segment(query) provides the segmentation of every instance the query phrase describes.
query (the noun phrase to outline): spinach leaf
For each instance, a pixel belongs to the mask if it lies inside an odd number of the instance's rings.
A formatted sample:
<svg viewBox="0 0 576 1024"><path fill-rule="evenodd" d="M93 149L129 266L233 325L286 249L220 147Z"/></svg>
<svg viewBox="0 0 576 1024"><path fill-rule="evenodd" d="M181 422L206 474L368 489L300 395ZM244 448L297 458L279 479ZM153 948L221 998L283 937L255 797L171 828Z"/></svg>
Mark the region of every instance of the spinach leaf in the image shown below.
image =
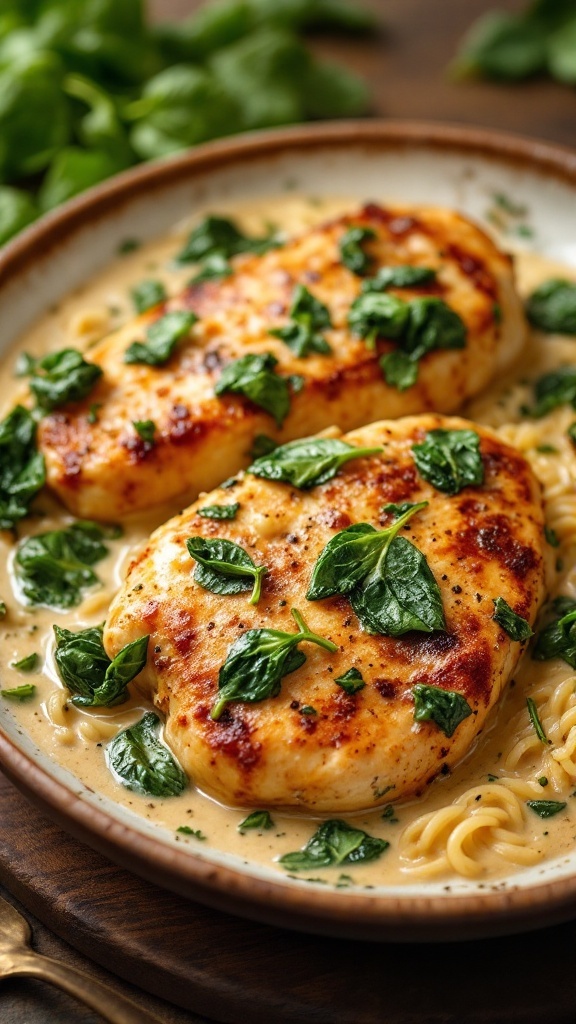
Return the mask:
<svg viewBox="0 0 576 1024"><path fill-rule="evenodd" d="M535 701L531 697L526 698L527 707L530 719L535 732L541 742L546 745L550 742L547 737L539 716Z"/></svg>
<svg viewBox="0 0 576 1024"><path fill-rule="evenodd" d="M358 692L366 686L361 673L357 668L352 667L341 676L335 678L334 682L342 688L347 694L352 695Z"/></svg>
<svg viewBox="0 0 576 1024"><path fill-rule="evenodd" d="M263 456L267 455L278 447L278 442L267 435L260 433L255 436L249 454L252 459L259 459Z"/></svg>
<svg viewBox="0 0 576 1024"><path fill-rule="evenodd" d="M273 821L269 812L265 810L256 810L249 815L236 827L239 832L253 829L261 832L275 827Z"/></svg>
<svg viewBox="0 0 576 1024"><path fill-rule="evenodd" d="M307 600L318 600L338 594L348 595L353 608L365 629L370 632L398 637L411 630L428 632L446 629L440 590L423 554L407 538L397 536L398 532L412 516L426 506L426 502L405 507L388 529L378 530L366 523L355 524L339 532L329 541L316 562L307 594Z"/></svg>
<svg viewBox="0 0 576 1024"><path fill-rule="evenodd" d="M181 826L176 829L176 832L185 835L193 837L200 841L207 841L207 836L202 833L200 829L193 830L190 826Z"/></svg>
<svg viewBox="0 0 576 1024"><path fill-rule="evenodd" d="M57 54L45 51L22 53L18 58L0 65L0 180L6 182L22 180L43 171L60 148L67 145L72 131L68 103L62 89L64 67Z"/></svg>
<svg viewBox="0 0 576 1024"><path fill-rule="evenodd" d="M546 819L552 817L566 809L568 803L549 800L531 800L526 802L528 807L541 818Z"/></svg>
<svg viewBox="0 0 576 1024"><path fill-rule="evenodd" d="M8 240L36 219L40 213L32 197L25 191L5 185L0 185L0 245L4 245Z"/></svg>
<svg viewBox="0 0 576 1024"><path fill-rule="evenodd" d="M529 296L526 306L526 310L529 321L535 326L544 331L572 335L576 335L576 283L565 279L550 279L542 284Z"/></svg>
<svg viewBox="0 0 576 1024"><path fill-rule="evenodd" d="M29 384L39 406L43 411L50 411L71 402L80 401L90 393L103 372L101 367L84 360L80 352L74 349L65 349L49 354L36 363L31 374Z"/></svg>
<svg viewBox="0 0 576 1024"><path fill-rule="evenodd" d="M435 280L437 274L434 269L425 267L408 265L398 265L379 268L375 276L367 279L362 284L362 293L384 292L389 288L408 288L417 287L423 284L428 284Z"/></svg>
<svg viewBox="0 0 576 1024"><path fill-rule="evenodd" d="M352 331L364 340L368 348L375 349L377 338L382 337L389 339L399 339L404 335L409 317L408 303L391 294L366 292L360 295L351 305L348 317L348 323Z"/></svg>
<svg viewBox="0 0 576 1024"><path fill-rule="evenodd" d="M467 486L478 486L484 482L484 468L480 451L480 438L474 430L452 430L438 429L427 432L423 443L413 445L412 450L415 463L422 477L438 490L451 495L457 494Z"/></svg>
<svg viewBox="0 0 576 1024"><path fill-rule="evenodd" d="M219 673L219 694L211 712L211 719L218 720L227 704L234 701L257 702L279 694L283 677L301 667L307 659L296 647L300 642L311 642L333 653L338 649L337 645L310 630L297 610L292 608L292 614L298 628L297 632L292 634L267 628L249 630L233 643Z"/></svg>
<svg viewBox="0 0 576 1024"><path fill-rule="evenodd" d="M343 465L352 460L381 452L383 448L359 448L337 439L327 438L310 438L287 443L275 448L270 454L262 456L248 467L248 471L263 479L286 482L297 488L305 490L324 483L333 478L339 471Z"/></svg>
<svg viewBox="0 0 576 1024"><path fill-rule="evenodd" d="M518 615L501 596L493 600L495 608L493 618L504 630L510 638L514 641L522 642L528 639L533 635L533 631L529 624L525 619Z"/></svg>
<svg viewBox="0 0 576 1024"><path fill-rule="evenodd" d="M206 258L202 265L202 269L187 282L190 287L201 283L205 281L217 280L229 277L233 274L233 267L225 257L217 253Z"/></svg>
<svg viewBox="0 0 576 1024"><path fill-rule="evenodd" d="M545 374L537 380L534 386L534 396L537 402L532 408L524 410L535 418L540 418L561 405L569 404L576 409L576 367L568 364Z"/></svg>
<svg viewBox="0 0 576 1024"><path fill-rule="evenodd" d="M289 313L292 322L286 326L269 330L269 334L282 340L298 358L304 358L312 353L329 354L332 350L329 344L319 331L332 326L329 311L309 290L302 285L297 285L294 292Z"/></svg>
<svg viewBox="0 0 576 1024"><path fill-rule="evenodd" d="M489 11L476 21L463 41L454 66L455 72L460 76L470 76L479 75L503 81L518 81L537 73L545 67L546 59L545 37L539 27L517 15L498 11Z"/></svg>
<svg viewBox="0 0 576 1024"><path fill-rule="evenodd" d="M54 630L56 639L55 660L60 678L72 695L72 703L80 707L91 707L112 706L122 703L128 699L127 686L146 665L149 636L145 636L125 645L112 661L106 653L102 642L103 626L91 627L74 632L55 625Z"/></svg>
<svg viewBox="0 0 576 1024"><path fill-rule="evenodd" d="M187 778L169 750L158 738L160 719L156 714L149 712L144 715L138 723L120 732L106 747L106 757L109 768L121 783L128 789L141 794L157 797L179 796L187 786Z"/></svg>
<svg viewBox="0 0 576 1024"><path fill-rule="evenodd" d="M288 381L275 373L276 359L271 353L265 353L260 355L249 354L232 361L225 366L219 379L214 388L215 393L218 397L227 392L244 396L275 418L277 426L281 426L290 409L290 393Z"/></svg>
<svg viewBox="0 0 576 1024"><path fill-rule="evenodd" d="M156 426L152 420L137 420L131 422L140 439L150 446L153 446L155 440Z"/></svg>
<svg viewBox="0 0 576 1024"><path fill-rule="evenodd" d="M533 659L543 661L559 657L576 670L576 601L566 597L562 596L555 599L552 604L555 619L539 632L532 653Z"/></svg>
<svg viewBox="0 0 576 1024"><path fill-rule="evenodd" d="M23 673L30 673L36 671L38 668L40 660L37 653L33 652L20 660L11 664L11 667Z"/></svg>
<svg viewBox="0 0 576 1024"><path fill-rule="evenodd" d="M185 245L176 258L179 263L199 263L214 257L227 260L240 253L252 253L261 254L280 245L279 241L272 234L262 237L252 237L244 234L233 220L221 216L209 215L191 232Z"/></svg>
<svg viewBox="0 0 576 1024"><path fill-rule="evenodd" d="M42 213L50 210L85 190L97 184L126 167L125 162L114 159L108 152L92 149L83 149L77 146L69 146L58 151L53 158L38 193L38 200Z"/></svg>
<svg viewBox="0 0 576 1024"><path fill-rule="evenodd" d="M445 690L439 687L417 684L413 687L414 705L414 720L419 722L432 720L448 738L452 736L459 724L473 713L472 709L462 694L455 691Z"/></svg>
<svg viewBox="0 0 576 1024"><path fill-rule="evenodd" d="M250 604L257 605L261 594L262 578L269 570L264 566L256 566L246 551L239 545L229 540L218 538L207 539L198 535L187 539L187 547L190 555L197 562L193 578L202 587L216 594L233 595L246 590L252 590Z"/></svg>
<svg viewBox="0 0 576 1024"><path fill-rule="evenodd" d="M23 701L33 698L36 694L36 685L28 683L14 688L2 689L0 691L0 695L4 698L10 700Z"/></svg>
<svg viewBox="0 0 576 1024"><path fill-rule="evenodd" d="M18 547L14 563L16 580L27 602L33 605L45 605L60 609L72 608L80 602L86 589L100 581L91 567L109 553L103 539L111 534L96 523L77 521L67 528L33 535L24 540Z"/></svg>
<svg viewBox="0 0 576 1024"><path fill-rule="evenodd" d="M36 433L36 421L30 412L18 404L7 417L0 422L0 529L11 529L15 523L27 515L30 503L45 482L45 465L43 455L37 451L35 443Z"/></svg>
<svg viewBox="0 0 576 1024"><path fill-rule="evenodd" d="M194 312L178 310L164 315L152 323L146 330L146 339L144 343L137 341L132 343L125 352L124 362L130 364L146 364L152 366L161 366L170 359L179 341L188 334L198 318Z"/></svg>
<svg viewBox="0 0 576 1024"><path fill-rule="evenodd" d="M427 353L437 349L460 349L465 347L467 335L466 325L459 315L441 299L433 297L411 299L408 304L409 316L405 335L401 346L415 359L419 359Z"/></svg>
<svg viewBox="0 0 576 1024"><path fill-rule="evenodd" d="M127 135L119 115L117 104L110 94L90 79L75 73L65 75L63 86L66 94L88 109L80 119L76 126L76 133L84 146L91 150L95 150L107 155L118 171L128 167L133 161L133 155L129 145Z"/></svg>
<svg viewBox="0 0 576 1024"><path fill-rule="evenodd" d="M362 247L366 242L376 239L376 233L373 229L359 225L350 227L341 237L339 243L341 261L347 268L357 275L362 276L368 272L373 262L373 257Z"/></svg>
<svg viewBox="0 0 576 1024"><path fill-rule="evenodd" d="M418 363L413 360L411 356L399 350L395 350L386 354L380 358L379 362L384 378L389 386L397 388L401 392L407 390L415 384L418 376Z"/></svg>
<svg viewBox="0 0 576 1024"><path fill-rule="evenodd" d="M148 279L138 282L131 290L131 295L134 307L137 313L143 313L158 304L165 301L167 296L165 286L161 281L152 279Z"/></svg>
<svg viewBox="0 0 576 1024"><path fill-rule="evenodd" d="M389 846L389 842L372 836L340 819L332 819L322 823L304 847L299 851L282 855L278 862L289 871L300 871L366 862L378 859Z"/></svg>
<svg viewBox="0 0 576 1024"><path fill-rule="evenodd" d="M197 514L205 518L217 520L230 520L235 518L240 508L240 503L232 503L228 505L213 505L205 506L197 510Z"/></svg>

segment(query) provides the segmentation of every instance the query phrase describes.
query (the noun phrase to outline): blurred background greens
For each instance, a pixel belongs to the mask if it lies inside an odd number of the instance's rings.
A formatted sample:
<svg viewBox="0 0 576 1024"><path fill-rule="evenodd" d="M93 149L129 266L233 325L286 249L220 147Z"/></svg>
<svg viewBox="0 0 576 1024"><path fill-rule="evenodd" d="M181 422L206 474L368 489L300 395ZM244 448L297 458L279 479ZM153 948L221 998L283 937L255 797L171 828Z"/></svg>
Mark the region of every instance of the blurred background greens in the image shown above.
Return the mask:
<svg viewBox="0 0 576 1024"><path fill-rule="evenodd" d="M35 218L92 185L140 161L166 156L201 142L242 131L318 119L363 115L369 108L369 91L361 78L339 64L319 60L311 53L306 36L320 31L366 35L376 28L375 17L354 0L212 0L183 21L151 24L143 0L3 0L0 9L0 244L6 241Z"/></svg>

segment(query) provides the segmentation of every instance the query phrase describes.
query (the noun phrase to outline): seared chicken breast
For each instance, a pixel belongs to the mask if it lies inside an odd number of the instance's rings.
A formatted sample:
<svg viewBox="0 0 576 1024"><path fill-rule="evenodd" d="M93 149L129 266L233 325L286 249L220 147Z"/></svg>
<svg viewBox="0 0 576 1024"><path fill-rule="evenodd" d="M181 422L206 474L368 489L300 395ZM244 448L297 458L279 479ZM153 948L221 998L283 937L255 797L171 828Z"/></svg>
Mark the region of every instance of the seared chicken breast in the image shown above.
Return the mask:
<svg viewBox="0 0 576 1024"><path fill-rule="evenodd" d="M369 425L341 438L352 446L383 450L351 459L324 483L299 480L299 486L245 472L232 487L216 490L158 529L130 565L124 585L112 605L103 638L110 658L131 640L150 633L148 665L142 677L166 718L166 739L195 784L229 805L307 809L312 812L348 812L420 794L437 775L450 771L475 741L518 661L524 644L512 636L528 636L544 594L544 524L539 486L524 458L490 431L459 419L430 414ZM363 534L390 527L403 514L406 518L398 535L419 566L409 560L400 582L418 604L423 623L383 632L377 622L365 620L362 604L371 603L373 614L388 613L387 601L368 596L367 583L357 576L356 590L325 595L317 585L319 559L343 532L360 523ZM239 664L237 693L222 707L222 668L259 629L296 633L296 618L325 643L301 642L296 649L303 655L287 665L276 692L249 700L241 697L261 684L269 669L268 654ZM423 476L414 452L435 430L473 431L479 440L480 472L456 493L446 493ZM264 575L257 577L261 593L216 593L208 588L186 541L198 555L204 542L224 539L241 546ZM231 506L235 518L211 519L200 513L207 506ZM430 619L430 573L442 607ZM355 573L355 561L343 558L337 572ZM424 503L411 511L405 503Z"/></svg>
<svg viewBox="0 0 576 1024"><path fill-rule="evenodd" d="M114 520L181 495L183 505L247 464L254 437L263 432L282 442L317 432L335 423L345 431L382 417L391 418L426 411L452 412L483 388L490 379L519 353L524 337L524 318L514 285L511 261L480 229L455 212L435 208L386 208L373 204L315 229L263 255L236 257L231 277L199 283L135 319L91 348L87 357L104 371L88 398L47 415L40 425L39 442L46 459L48 483L76 516ZM351 304L360 295L363 279L341 261L340 243L351 226L370 230L361 245L369 257L371 277L382 267L412 266L436 272L426 283L386 288L387 294L406 301L421 297L442 299L465 324L465 347L428 350L419 360L417 381L399 386L386 382L381 357L398 349L398 341L384 331L368 341L353 331L348 321ZM276 418L241 392L215 392L223 372L236 360L248 354L270 354L277 362L270 372L281 379L288 398L288 412ZM327 308L331 324L320 331L328 349L298 356L286 342L268 332L287 326L297 284L305 286ZM168 312L192 310L198 318L163 366L124 362L127 350L136 341L145 342L146 330ZM154 441L141 438L133 424L153 421Z"/></svg>

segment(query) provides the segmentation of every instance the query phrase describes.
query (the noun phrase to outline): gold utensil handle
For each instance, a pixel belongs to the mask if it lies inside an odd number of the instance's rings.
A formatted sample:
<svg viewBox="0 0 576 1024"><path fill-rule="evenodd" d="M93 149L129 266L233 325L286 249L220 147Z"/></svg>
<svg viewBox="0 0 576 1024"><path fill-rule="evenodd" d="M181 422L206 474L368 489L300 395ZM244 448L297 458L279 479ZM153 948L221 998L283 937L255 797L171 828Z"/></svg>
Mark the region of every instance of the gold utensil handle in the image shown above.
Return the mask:
<svg viewBox="0 0 576 1024"><path fill-rule="evenodd" d="M62 962L31 952L17 957L10 971L10 975L30 976L53 984L77 999L101 1015L103 1019L111 1024L162 1024L159 1020L131 1001L85 973Z"/></svg>

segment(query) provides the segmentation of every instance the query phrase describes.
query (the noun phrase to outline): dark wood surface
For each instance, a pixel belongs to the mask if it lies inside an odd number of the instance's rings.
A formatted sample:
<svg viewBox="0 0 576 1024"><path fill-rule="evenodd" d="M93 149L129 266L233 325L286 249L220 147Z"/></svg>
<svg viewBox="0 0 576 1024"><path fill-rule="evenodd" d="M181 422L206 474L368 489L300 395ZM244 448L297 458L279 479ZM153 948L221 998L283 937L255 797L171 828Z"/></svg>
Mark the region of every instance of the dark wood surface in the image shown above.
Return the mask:
<svg viewBox="0 0 576 1024"><path fill-rule="evenodd" d="M115 973L192 1011L185 1014L124 984L113 982L168 1024L199 1024L208 1018L233 1024L510 1024L574 1024L576 1005L576 922L515 937L427 946L362 943L304 935L247 922L191 903L132 876L74 840L29 805L5 779L0 778L0 881L39 919L96 962L112 969ZM0 1020L6 1024L94 1024L95 1016L34 982L10 981L0 992ZM35 929L37 949L79 964L81 959L39 927Z"/></svg>
<svg viewBox="0 0 576 1024"><path fill-rule="evenodd" d="M291 934L240 921L182 901L133 877L71 839L40 816L6 781L0 780L0 880L23 901L34 926L35 945L41 952L67 960L120 988L168 1024L201 1024L209 1019L276 1024L284 1020L330 1024L476 1024L573 1024L576 1017L576 925L566 925L533 934L488 942L426 947L356 945ZM346 62L368 78L374 99L374 113L387 117L448 121L492 127L571 145L576 144L576 91L540 79L514 87L481 82L456 83L445 73L460 38L475 16L494 6L519 11L527 0L373 0L365 0L380 15L383 28L375 40L317 40L314 45L320 54ZM41 983L19 979L0 986L1 1024L97 1024L98 1017ZM192 0L150 0L154 17L170 20L199 6ZM167 1003L112 976L93 960L171 1000ZM55 930L88 955L81 954L53 934ZM32 917L34 910L45 924Z"/></svg>

